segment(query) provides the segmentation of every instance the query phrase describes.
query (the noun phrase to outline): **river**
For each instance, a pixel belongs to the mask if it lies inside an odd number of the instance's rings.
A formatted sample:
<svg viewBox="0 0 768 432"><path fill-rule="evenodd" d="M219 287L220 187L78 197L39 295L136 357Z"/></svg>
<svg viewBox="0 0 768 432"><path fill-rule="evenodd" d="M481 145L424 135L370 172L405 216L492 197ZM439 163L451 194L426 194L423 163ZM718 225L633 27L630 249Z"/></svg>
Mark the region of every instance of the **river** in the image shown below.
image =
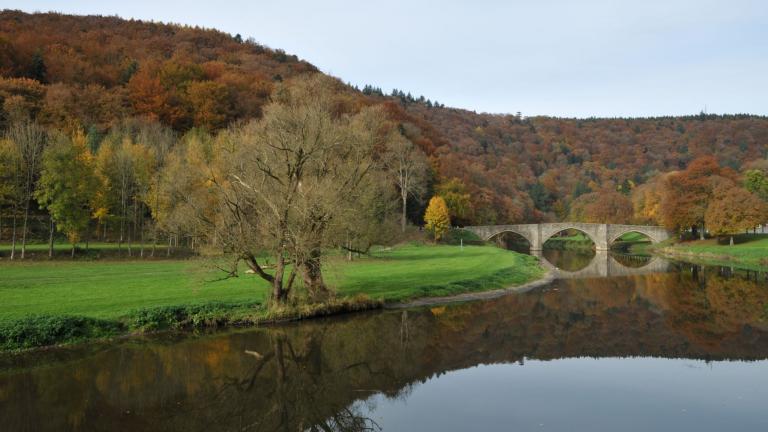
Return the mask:
<svg viewBox="0 0 768 432"><path fill-rule="evenodd" d="M768 430L768 274L669 262L627 275L615 276L616 263L640 270L652 259L615 255L607 268L612 274L561 278L544 287L492 300L442 306L369 312L278 326L181 335L167 334L0 357L0 429L4 431L135 431L139 430L230 431L637 431L646 430L747 431ZM563 275L588 269L596 256L560 251L544 254Z"/></svg>

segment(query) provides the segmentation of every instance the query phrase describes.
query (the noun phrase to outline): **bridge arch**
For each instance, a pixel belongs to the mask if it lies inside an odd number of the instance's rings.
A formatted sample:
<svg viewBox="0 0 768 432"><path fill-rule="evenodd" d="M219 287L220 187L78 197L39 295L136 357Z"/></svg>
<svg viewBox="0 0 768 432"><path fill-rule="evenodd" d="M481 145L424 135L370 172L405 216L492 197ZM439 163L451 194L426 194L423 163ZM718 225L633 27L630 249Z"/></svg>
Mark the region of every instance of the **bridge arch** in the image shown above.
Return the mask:
<svg viewBox="0 0 768 432"><path fill-rule="evenodd" d="M613 225L608 225L608 245L611 245L622 236L629 233L638 233L645 236L653 243L658 243L669 238L669 233L664 228L649 226L627 225L611 224Z"/></svg>
<svg viewBox="0 0 768 432"><path fill-rule="evenodd" d="M541 237L542 245L552 238L556 235L564 231L572 230L577 231L585 235L597 246L598 242L595 237L594 233L591 233L587 230L581 228L575 225L571 226L563 225L563 227L559 226L555 228L550 230L542 229L542 233Z"/></svg>
<svg viewBox="0 0 768 432"><path fill-rule="evenodd" d="M534 244L534 239L530 238L530 233L527 233L523 230L516 230L507 228L509 229L500 230L491 235L486 241L496 238L498 238L506 234L513 234L525 240L528 244L529 248L533 248Z"/></svg>
<svg viewBox="0 0 768 432"><path fill-rule="evenodd" d="M596 250L608 250L608 245L606 238L607 225L601 224L584 223L574 222L563 222L559 223L551 223L541 224L541 228L540 237L542 246L548 240L558 233L567 230L576 230L583 233L593 242Z"/></svg>

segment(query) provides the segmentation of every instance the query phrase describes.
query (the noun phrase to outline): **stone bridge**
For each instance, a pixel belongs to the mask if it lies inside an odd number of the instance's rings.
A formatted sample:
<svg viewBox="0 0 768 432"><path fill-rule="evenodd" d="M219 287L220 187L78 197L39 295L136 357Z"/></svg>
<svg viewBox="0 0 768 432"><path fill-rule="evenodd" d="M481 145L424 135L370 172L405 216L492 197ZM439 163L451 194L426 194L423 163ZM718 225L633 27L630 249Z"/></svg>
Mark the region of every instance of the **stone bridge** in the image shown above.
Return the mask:
<svg viewBox="0 0 768 432"><path fill-rule="evenodd" d="M561 279L575 279L604 277L629 276L668 272L669 266L669 261L655 256L644 258L641 266L628 266L623 264L618 261L607 251L597 251L596 254L587 266L579 270L571 271L558 268L551 263L542 255L540 251L536 251L532 254L538 257L543 267L553 272L554 276Z"/></svg>
<svg viewBox="0 0 768 432"><path fill-rule="evenodd" d="M613 242L626 233L635 232L646 235L654 244L669 238L669 233L665 228L656 226L583 223L561 222L559 223L523 224L509 225L473 226L464 227L464 229L474 233L485 241L503 233L510 232L521 236L527 240L532 251L542 250L543 245L549 238L562 231L569 229L574 229L585 233L594 243L597 250L608 250Z"/></svg>

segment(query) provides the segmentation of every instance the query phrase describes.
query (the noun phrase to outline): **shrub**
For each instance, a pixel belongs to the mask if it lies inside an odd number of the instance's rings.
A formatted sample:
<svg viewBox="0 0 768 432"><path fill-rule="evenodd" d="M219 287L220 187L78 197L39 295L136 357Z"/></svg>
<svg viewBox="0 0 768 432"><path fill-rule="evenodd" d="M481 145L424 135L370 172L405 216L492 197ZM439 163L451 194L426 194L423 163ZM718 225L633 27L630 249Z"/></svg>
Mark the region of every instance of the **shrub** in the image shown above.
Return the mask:
<svg viewBox="0 0 768 432"><path fill-rule="evenodd" d="M70 316L31 316L18 320L0 323L0 350L14 350L65 343L70 343L86 339L117 335L123 330L123 326L117 322L84 317Z"/></svg>
<svg viewBox="0 0 768 432"><path fill-rule="evenodd" d="M165 306L135 310L128 314L124 320L130 329L144 331L190 328L217 327L233 320L233 311L256 308L259 303L236 303L212 302L196 305Z"/></svg>

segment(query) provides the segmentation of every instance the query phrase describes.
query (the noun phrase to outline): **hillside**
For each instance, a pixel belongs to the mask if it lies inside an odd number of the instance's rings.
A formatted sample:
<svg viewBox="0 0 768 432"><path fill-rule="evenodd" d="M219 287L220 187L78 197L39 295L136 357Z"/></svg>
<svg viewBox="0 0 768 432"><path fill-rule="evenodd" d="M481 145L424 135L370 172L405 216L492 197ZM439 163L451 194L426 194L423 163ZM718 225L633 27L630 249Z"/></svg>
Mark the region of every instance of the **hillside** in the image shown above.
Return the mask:
<svg viewBox="0 0 768 432"><path fill-rule="evenodd" d="M20 113L28 113L47 126L64 130L80 124L91 136L100 136L127 117L142 116L155 119L181 133L195 127L217 130L239 120L259 117L276 83L305 73L319 73L314 66L291 55L215 30L97 16L87 17L5 11L0 14L0 128ZM430 187L469 196L472 206L456 223L502 223L565 218L573 198L592 191L611 189L625 193L661 172L679 169L700 155L714 154L722 164L738 170L743 163L768 156L768 118L747 115L671 117L640 119L566 119L484 114L438 106L417 99L357 92L350 88L350 105L385 104L390 118L400 123L404 134L431 156L435 170ZM410 217L417 222L424 207L413 206Z"/></svg>

